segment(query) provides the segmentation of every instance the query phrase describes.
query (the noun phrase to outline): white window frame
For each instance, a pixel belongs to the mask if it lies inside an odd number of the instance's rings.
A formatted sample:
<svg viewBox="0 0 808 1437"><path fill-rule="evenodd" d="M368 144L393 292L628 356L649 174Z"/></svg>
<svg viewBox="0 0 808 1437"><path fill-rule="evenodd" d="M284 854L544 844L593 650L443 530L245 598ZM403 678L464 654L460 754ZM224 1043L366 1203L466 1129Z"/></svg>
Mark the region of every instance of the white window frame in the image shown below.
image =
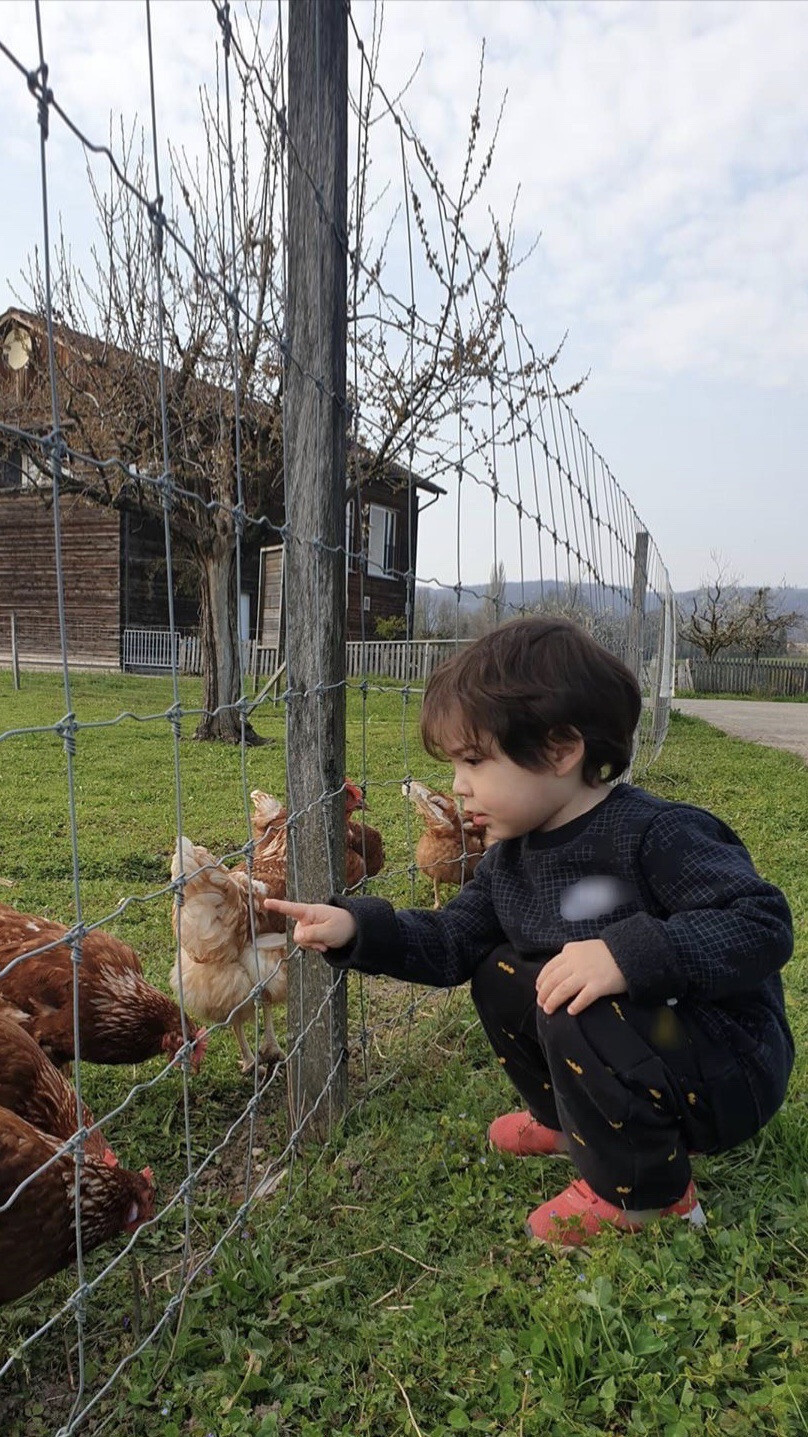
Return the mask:
<svg viewBox="0 0 808 1437"><path fill-rule="evenodd" d="M369 576L392 579L396 578L395 565L396 532L397 526L397 510L371 502L368 507L368 564L367 571Z"/></svg>
<svg viewBox="0 0 808 1437"><path fill-rule="evenodd" d="M346 573L357 571L359 566L353 544L354 534L354 523L355 501L352 497L346 504L345 541L346 565Z"/></svg>

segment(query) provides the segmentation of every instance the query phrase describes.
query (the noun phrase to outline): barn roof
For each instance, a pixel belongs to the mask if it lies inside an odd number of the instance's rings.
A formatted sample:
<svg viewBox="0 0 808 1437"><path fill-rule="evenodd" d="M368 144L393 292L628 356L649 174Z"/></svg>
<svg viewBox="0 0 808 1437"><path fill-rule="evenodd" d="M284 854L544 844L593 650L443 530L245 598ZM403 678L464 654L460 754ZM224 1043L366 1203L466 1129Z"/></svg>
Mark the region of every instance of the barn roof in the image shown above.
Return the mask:
<svg viewBox="0 0 808 1437"><path fill-rule="evenodd" d="M93 367L119 368L122 375L136 367L142 371L147 366L157 369L156 361L145 361L125 348L72 328L57 319L52 325L58 360L64 365L74 359L88 368L87 381L91 380ZM44 316L13 306L0 315L0 351L9 332L15 325L25 329L37 342L32 356L41 371L47 368L47 325ZM52 417L49 383L28 385L25 396L25 427L33 432L51 429ZM388 483L398 491L409 486L410 482L418 489L437 496L447 491L430 480L410 471L395 460L385 460L382 473L372 476L380 482ZM230 414L234 403L233 392L229 387L212 383L194 376L189 382L189 393L215 400L222 411ZM360 444L354 445L349 439L349 456L356 456L358 467L373 471L377 458L370 447ZM274 417L269 405L253 398L248 401L249 417L260 425L261 412L265 411L268 419ZM0 388L7 387L8 365L3 351L3 361L0 365ZM167 370L172 378L178 378L177 370ZM69 430L69 418L63 427Z"/></svg>

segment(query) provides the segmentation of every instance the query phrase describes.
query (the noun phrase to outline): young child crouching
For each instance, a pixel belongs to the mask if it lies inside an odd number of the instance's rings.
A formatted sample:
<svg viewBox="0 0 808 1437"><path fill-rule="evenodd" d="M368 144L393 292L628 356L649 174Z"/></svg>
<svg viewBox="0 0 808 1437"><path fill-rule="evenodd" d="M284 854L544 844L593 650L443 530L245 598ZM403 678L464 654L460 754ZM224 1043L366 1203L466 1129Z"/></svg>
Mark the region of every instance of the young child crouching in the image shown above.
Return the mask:
<svg viewBox="0 0 808 1437"><path fill-rule="evenodd" d="M383 898L334 896L326 906L267 900L267 905L296 919L295 942L324 953L332 965L445 988L471 981L472 996L490 1043L526 1107L492 1122L488 1138L496 1149L524 1156L567 1155L578 1172L572 1184L528 1215L528 1231L541 1242L579 1244L605 1224L633 1232L652 1218L672 1214L699 1225L705 1221L691 1177L690 1154L727 1151L759 1131L783 1103L794 1054L779 971L792 952L791 914L781 892L759 877L741 840L718 818L696 806L665 801L617 779L628 767L642 702L636 680L626 666L569 621L534 616L502 626L456 656L432 676L425 693L420 725L427 751L453 762L455 793L474 822L485 827L487 850L470 881L442 911L396 910Z"/></svg>

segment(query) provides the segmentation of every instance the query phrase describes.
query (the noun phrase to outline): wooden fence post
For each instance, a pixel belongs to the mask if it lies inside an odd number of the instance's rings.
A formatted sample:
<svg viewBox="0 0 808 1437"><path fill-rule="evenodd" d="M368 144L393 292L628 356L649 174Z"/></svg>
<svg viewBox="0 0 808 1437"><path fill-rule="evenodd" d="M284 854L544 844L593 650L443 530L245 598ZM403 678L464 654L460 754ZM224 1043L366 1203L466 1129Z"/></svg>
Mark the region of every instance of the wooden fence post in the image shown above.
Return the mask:
<svg viewBox="0 0 808 1437"><path fill-rule="evenodd" d="M347 258L347 9L342 0L289 0L288 280L284 387L285 511L289 534L285 552L287 627L287 801L290 814L296 814L289 837L287 892L300 901L325 901L330 887L343 888L345 868L345 583ZM342 1114L347 1102L347 1011L345 978L335 988L336 972L314 952L290 957L288 1013L290 1108L296 1130L310 1113L305 1129L324 1139Z"/></svg>
<svg viewBox="0 0 808 1437"><path fill-rule="evenodd" d="M20 686L19 660L17 639L16 618L16 613L12 610L10 616L10 624L11 632L10 636L11 648L11 659L13 682L13 686L15 690L19 690Z"/></svg>
<svg viewBox="0 0 808 1437"><path fill-rule="evenodd" d="M649 540L648 531L638 530L635 537L631 610L629 621L627 652L627 666L632 669L642 687L643 645L643 627L646 591L647 587L647 563Z"/></svg>

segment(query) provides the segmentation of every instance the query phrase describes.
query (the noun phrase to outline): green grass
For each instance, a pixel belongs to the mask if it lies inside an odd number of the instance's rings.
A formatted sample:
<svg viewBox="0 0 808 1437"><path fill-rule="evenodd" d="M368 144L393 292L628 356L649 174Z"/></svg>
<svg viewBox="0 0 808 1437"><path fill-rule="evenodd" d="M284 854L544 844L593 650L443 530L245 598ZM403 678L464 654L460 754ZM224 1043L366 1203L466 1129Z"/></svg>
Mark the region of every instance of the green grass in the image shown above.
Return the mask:
<svg viewBox="0 0 808 1437"><path fill-rule="evenodd" d="M413 1021L381 1030L369 1055L373 1083L389 1081L352 1112L329 1148L307 1148L285 1189L252 1210L244 1236L231 1239L185 1300L182 1323L125 1369L86 1426L134 1437L281 1437L438 1437L462 1431L529 1437L797 1434L808 1431L808 1138L805 1061L801 1054L786 1107L758 1140L720 1158L697 1160L696 1177L711 1223L704 1234L667 1226L627 1240L608 1234L583 1255L554 1257L526 1243L523 1216L565 1179L565 1164L520 1163L487 1152L485 1125L512 1101L462 990L419 1009ZM714 809L743 834L762 873L786 889L798 927L798 953L786 971L797 1046L805 1041L808 777L798 758L725 737L694 719L674 716L670 737L646 784L664 797L690 799ZM80 734L75 762L84 916L100 918L128 894L147 895L165 884L175 832L174 761L169 724L125 722ZM0 742L0 875L14 881L0 899L70 921L72 876L63 751L53 735L30 735ZM165 1306L182 1249L180 1212L141 1236L138 1280L125 1265L89 1304L87 1390L93 1393ZM434 769L419 747L415 701L376 691L368 695L366 748L372 820L384 828L392 877L381 890L398 903L409 901L407 814L399 790L402 773ZM180 745L184 831L220 852L246 837L239 752L192 742L188 722ZM30 1347L0 1399L0 1430L12 1437L42 1437L64 1419L70 1368L75 1379L75 1323ZM174 1074L147 1091L109 1133L124 1162L153 1164L164 1201L185 1173L181 1088ZM219 1034L191 1091L190 1123L195 1161L220 1139L249 1096L228 1034ZM242 1130L195 1194L191 1242L201 1255L238 1209L245 1142ZM73 705L82 719L166 710L171 691L158 680L76 678ZM113 927L136 946L152 979L165 987L172 954L168 895L129 906ZM0 674L0 730L55 722L62 712L57 679L24 677L19 695ZM71 1290L65 1275L0 1314L0 1351L21 1339ZM283 791L282 713L269 708L255 726L273 742L246 755L247 785ZM138 1069L86 1069L89 1097L98 1112L162 1066L157 1060ZM255 1140L265 1157L283 1146L287 1121L281 1097L272 1087L257 1117ZM365 1017L401 1013L407 991L385 983L372 985ZM362 771L361 695L349 695L349 774ZM183 685L183 704L198 703L198 687ZM354 1063L352 1096L363 1092L360 1064ZM110 1257L111 1247L89 1261L91 1275ZM430 902L427 884L418 879L416 901Z"/></svg>

